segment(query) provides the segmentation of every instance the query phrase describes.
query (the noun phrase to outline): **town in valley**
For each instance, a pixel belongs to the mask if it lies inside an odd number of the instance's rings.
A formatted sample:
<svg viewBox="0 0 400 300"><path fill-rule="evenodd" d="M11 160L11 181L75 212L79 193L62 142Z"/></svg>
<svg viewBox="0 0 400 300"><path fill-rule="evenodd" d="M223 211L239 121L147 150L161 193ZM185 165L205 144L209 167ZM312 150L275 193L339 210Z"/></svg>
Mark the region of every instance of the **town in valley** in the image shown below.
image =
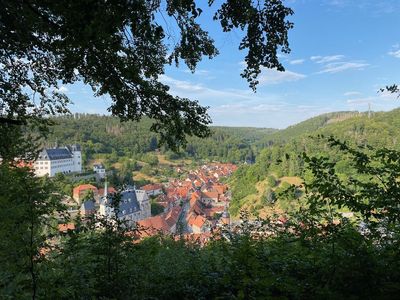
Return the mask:
<svg viewBox="0 0 400 300"><path fill-rule="evenodd" d="M82 155L80 145L73 145L61 147L56 146L52 148L45 148L39 153L38 158L31 166L37 176L44 176L53 177L60 173L66 176L74 175L81 179L79 184L74 185L72 195L62 195L63 202L68 208L71 218L69 222L60 222L58 229L61 234L76 230L76 225L73 220L78 216L84 221L96 215L110 220L117 217L128 229L135 229L139 232L138 237L143 238L161 233L164 234L179 235L205 242L207 241L215 229L230 225L229 205L231 198L231 192L225 181L237 168L236 164L214 162L197 166L197 168L191 169L184 166L176 166L176 171L180 178L171 178L164 182L153 182L140 186L126 184L119 187L111 186L107 180L109 173L102 163L92 163L90 175L83 172L82 161ZM117 208L113 203L115 198L119 198ZM152 206L156 206L158 210L152 214ZM95 182L89 183L89 178L96 178Z"/></svg>

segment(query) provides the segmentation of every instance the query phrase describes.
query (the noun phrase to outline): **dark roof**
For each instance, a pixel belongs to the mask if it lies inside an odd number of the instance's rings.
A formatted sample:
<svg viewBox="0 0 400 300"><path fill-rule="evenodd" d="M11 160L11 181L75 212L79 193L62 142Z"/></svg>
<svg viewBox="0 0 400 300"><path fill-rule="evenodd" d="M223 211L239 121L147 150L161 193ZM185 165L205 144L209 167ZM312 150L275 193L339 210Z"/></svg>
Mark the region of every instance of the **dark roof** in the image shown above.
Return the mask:
<svg viewBox="0 0 400 300"><path fill-rule="evenodd" d="M137 198L136 193L134 189L130 189L124 191L119 194L108 196L107 200L110 201L114 201L112 200L117 199L113 197L118 197L120 196L119 210L118 217L120 218L133 213L140 211L140 205Z"/></svg>
<svg viewBox="0 0 400 300"><path fill-rule="evenodd" d="M121 193L121 201L119 207L120 211L119 213L119 217L121 217L128 214L136 212L140 210L140 206L137 198L135 190L128 190Z"/></svg>
<svg viewBox="0 0 400 300"><path fill-rule="evenodd" d="M101 163L97 163L99 164L93 164L93 166L94 168L103 169L105 168L103 164Z"/></svg>
<svg viewBox="0 0 400 300"><path fill-rule="evenodd" d="M63 159L72 158L72 155L70 151L66 148L53 148L49 149L43 149L40 153L38 159L39 160L45 160L49 159L50 160L54 160Z"/></svg>
<svg viewBox="0 0 400 300"><path fill-rule="evenodd" d="M95 210L95 206L94 201L90 200L83 202L81 206L81 210L82 209L86 211L88 211L91 210L89 211Z"/></svg>
<svg viewBox="0 0 400 300"><path fill-rule="evenodd" d="M78 144L74 144L66 147L68 147L68 148L71 152L74 151L81 151L81 146Z"/></svg>

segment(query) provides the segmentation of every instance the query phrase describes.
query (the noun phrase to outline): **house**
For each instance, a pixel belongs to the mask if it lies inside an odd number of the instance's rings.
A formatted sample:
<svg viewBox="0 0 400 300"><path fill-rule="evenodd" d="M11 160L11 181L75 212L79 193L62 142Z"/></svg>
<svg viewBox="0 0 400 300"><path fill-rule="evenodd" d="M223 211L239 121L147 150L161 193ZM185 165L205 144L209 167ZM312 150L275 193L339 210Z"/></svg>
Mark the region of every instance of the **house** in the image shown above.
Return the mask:
<svg viewBox="0 0 400 300"><path fill-rule="evenodd" d="M178 187L176 190L176 192L181 199L187 199L190 191L191 191L191 186L181 186L183 187Z"/></svg>
<svg viewBox="0 0 400 300"><path fill-rule="evenodd" d="M128 189L121 192L111 195L106 195L100 199L100 214L106 217L111 218L115 217L115 210L112 203L118 199L119 203L118 209L117 216L120 221L126 221L128 226L132 226L134 222L136 222L150 217L151 213L150 208L150 202L146 192L142 190Z"/></svg>
<svg viewBox="0 0 400 300"><path fill-rule="evenodd" d="M204 217L205 216L192 214L189 219L187 224L189 229L192 233L200 233L209 231L209 221Z"/></svg>
<svg viewBox="0 0 400 300"><path fill-rule="evenodd" d="M202 198L201 196L203 202L208 204L214 202L214 203L218 202L219 198L219 196L218 192L212 191L214 192L202 192Z"/></svg>
<svg viewBox="0 0 400 300"><path fill-rule="evenodd" d="M228 190L228 186L223 184L214 184L212 187L212 191L218 192L219 195L223 194Z"/></svg>
<svg viewBox="0 0 400 300"><path fill-rule="evenodd" d="M141 232L140 236L144 237L145 236L150 236L161 232L165 234L176 233L177 228L177 224L182 211L182 208L179 206L171 208L167 213L147 218L143 220L138 221L137 224Z"/></svg>
<svg viewBox="0 0 400 300"><path fill-rule="evenodd" d="M137 224L139 226L139 230L142 231L146 231L148 237L149 236L156 234L160 232L167 234L167 233L171 233L171 228L162 215L158 215L156 216L150 217L143 220L138 221Z"/></svg>
<svg viewBox="0 0 400 300"><path fill-rule="evenodd" d="M98 188L90 184L84 184L78 186L73 189L73 199L79 203L81 203L83 198L91 192L93 193L93 198L96 198L98 195Z"/></svg>
<svg viewBox="0 0 400 300"><path fill-rule="evenodd" d="M147 191L146 192L149 197L152 196L157 196L163 193L162 185L158 184L148 184L146 185L141 187L141 190Z"/></svg>
<svg viewBox="0 0 400 300"><path fill-rule="evenodd" d="M87 200L89 201L84 201L81 205L80 209L80 213L82 217L87 217L95 214L96 212L95 202L92 200Z"/></svg>
<svg viewBox="0 0 400 300"><path fill-rule="evenodd" d="M64 234L69 232L70 231L74 231L75 229L75 225L72 223L66 223L64 224L60 224L58 225L58 229L59 233L60 233Z"/></svg>
<svg viewBox="0 0 400 300"><path fill-rule="evenodd" d="M188 213L187 218L189 217L190 213L194 213L197 215L203 215L205 214L204 211L203 203L200 200L196 199L191 199L189 203L190 205L190 207Z"/></svg>
<svg viewBox="0 0 400 300"><path fill-rule="evenodd" d="M66 174L74 172L81 173L82 171L82 160L81 149L79 145L73 145L71 146L67 146L60 148L59 147L53 148L46 148L42 150L39 154L37 159L33 165L35 172L36 176L43 176L47 175L52 178L55 174L60 173Z"/></svg>
<svg viewBox="0 0 400 300"><path fill-rule="evenodd" d="M182 211L182 207L178 206L171 208L165 215L165 220L168 225L170 229L168 230L172 233L176 233L177 228L177 224Z"/></svg>
<svg viewBox="0 0 400 300"><path fill-rule="evenodd" d="M217 215L222 214L224 211L224 207L222 206L212 206L214 207L204 209L204 213L207 218L212 219Z"/></svg>
<svg viewBox="0 0 400 300"><path fill-rule="evenodd" d="M103 164L99 163L101 164L93 164L93 171L98 174L98 177L101 178L105 178L106 174L106 170Z"/></svg>

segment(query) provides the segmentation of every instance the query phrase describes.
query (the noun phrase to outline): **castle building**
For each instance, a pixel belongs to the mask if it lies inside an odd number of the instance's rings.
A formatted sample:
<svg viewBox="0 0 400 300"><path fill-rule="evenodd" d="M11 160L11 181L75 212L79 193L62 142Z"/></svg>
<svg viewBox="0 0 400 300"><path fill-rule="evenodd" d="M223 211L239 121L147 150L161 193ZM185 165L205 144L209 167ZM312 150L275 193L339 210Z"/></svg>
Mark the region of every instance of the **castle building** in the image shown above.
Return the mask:
<svg viewBox="0 0 400 300"><path fill-rule="evenodd" d="M145 190L130 189L123 190L120 194L109 195L105 195L100 201L100 214L109 218L115 217L115 211L113 207L112 202L117 196L119 199L119 203L117 216L119 220L126 221L128 226L134 225L132 223L151 217L151 211L149 198Z"/></svg>
<svg viewBox="0 0 400 300"><path fill-rule="evenodd" d="M47 175L52 178L55 174L60 173L66 174L74 172L78 173L82 173L82 159L81 150L80 146L75 144L70 146L51 148L45 148L40 152L38 157L33 166L37 176L43 176Z"/></svg>

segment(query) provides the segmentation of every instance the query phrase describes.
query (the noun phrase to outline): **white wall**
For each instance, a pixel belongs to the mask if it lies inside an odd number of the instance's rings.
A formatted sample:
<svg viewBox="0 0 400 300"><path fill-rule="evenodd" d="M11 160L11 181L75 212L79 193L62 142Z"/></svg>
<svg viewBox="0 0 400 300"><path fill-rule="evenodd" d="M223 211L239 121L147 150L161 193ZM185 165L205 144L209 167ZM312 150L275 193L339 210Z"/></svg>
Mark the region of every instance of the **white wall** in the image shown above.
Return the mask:
<svg viewBox="0 0 400 300"><path fill-rule="evenodd" d="M35 174L38 176L43 176L47 175L50 177L56 176L54 175L58 173L63 173L67 174L68 173L75 172L82 173L82 162L81 151L73 151L73 157L71 158L56 160L42 160L34 162Z"/></svg>
<svg viewBox="0 0 400 300"><path fill-rule="evenodd" d="M81 173L82 171L82 158L81 151L73 151L73 156L74 172L78 172Z"/></svg>

